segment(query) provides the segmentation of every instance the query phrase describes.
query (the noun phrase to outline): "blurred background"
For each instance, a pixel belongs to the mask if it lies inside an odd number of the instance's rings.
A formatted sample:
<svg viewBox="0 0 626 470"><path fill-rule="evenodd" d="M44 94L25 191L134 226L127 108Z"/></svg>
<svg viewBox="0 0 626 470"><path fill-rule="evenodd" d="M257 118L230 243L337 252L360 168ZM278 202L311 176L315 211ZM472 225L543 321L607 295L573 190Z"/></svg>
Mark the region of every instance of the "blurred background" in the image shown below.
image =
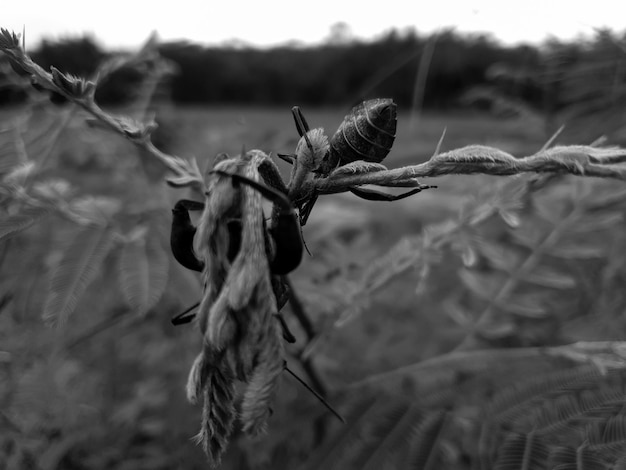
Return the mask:
<svg viewBox="0 0 626 470"><path fill-rule="evenodd" d="M335 2L178 2L163 7L149 2L65 3L30 1L4 6L0 26L23 34L25 49L38 65L83 77L100 77L95 100L108 112L158 122L152 141L163 151L183 157L195 157L204 169L220 151L236 155L243 146L275 153L292 153L298 140L290 109L299 104L312 127L323 127L330 137L353 106L366 99L389 96L398 104L398 130L394 147L384 163L390 168L420 163L432 156L444 132L441 151L472 144L492 145L519 157L535 153L558 131L558 144L626 143L626 36L623 7L609 0L577 5L570 2L388 2L365 6ZM364 201L345 194L322 197L303 233L312 255L291 278L314 327L314 336L285 309L287 320L299 341L288 349L291 367L326 395L351 424L341 428L316 399L289 376L283 377L267 436L251 440L235 432L222 468L361 468L378 468L384 453L411 456L415 468L480 468L472 437L493 395L520 378L571 370L571 364L529 360L496 362L485 360L483 368L423 362L459 350L555 346L581 340L622 339L624 307L623 219L624 195L620 185L559 177L537 197L527 180L469 176L432 179L440 188L391 204ZM27 196L55 201L55 209L45 214L24 212L24 200L2 193L4 223L0 221L0 469L207 469L203 451L190 440L199 427L200 409L185 402L184 383L201 341L193 327L171 327L170 318L201 298L200 277L176 264L169 252L170 209L177 199L198 196L165 185L166 168L119 136L89 124L87 113L58 96L35 88L4 55L0 57L0 172L7 186L18 181ZM495 315L514 289L519 296L537 294L517 285L485 306L484 292L515 270L505 263L544 256L548 248L530 235L521 243L510 231L519 226L548 231L563 219L557 234L575 249L585 228L598 248L547 260L549 292L540 298L549 311ZM62 326L51 328L41 317L55 306L52 283L69 263L76 278L61 281L79 287L66 299L72 314ZM137 301L123 284L129 269L141 277L146 295ZM409 413L416 427L397 430L390 424ZM420 378L401 372L380 379L379 373L418 366ZM362 457L349 438L381 453ZM438 449L428 465L421 460L424 448ZM489 218L484 211L496 204L501 218ZM90 229L104 220L108 234ZM594 197L594 205L582 207L582 197ZM290 167L281 161L278 165L287 179ZM491 245L515 256L496 255ZM519 194L531 194L534 205ZM341 443L333 455L331 442Z"/></svg>

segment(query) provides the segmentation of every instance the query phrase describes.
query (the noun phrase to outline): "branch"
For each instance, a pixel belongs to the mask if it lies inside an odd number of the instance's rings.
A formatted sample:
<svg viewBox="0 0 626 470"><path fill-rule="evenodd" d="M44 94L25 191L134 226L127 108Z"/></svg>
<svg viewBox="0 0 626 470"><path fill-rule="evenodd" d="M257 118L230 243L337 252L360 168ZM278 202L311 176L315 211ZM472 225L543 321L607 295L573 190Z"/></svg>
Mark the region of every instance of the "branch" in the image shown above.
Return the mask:
<svg viewBox="0 0 626 470"><path fill-rule="evenodd" d="M401 182L409 182L419 177L434 177L449 174L469 174L478 173L502 176L527 172L544 173L568 173L578 175L621 179L626 181L626 149L616 147L604 148L577 145L573 146L560 146L542 150L531 156L516 158L508 153L493 147L477 145L471 145L433 156L430 160L424 163L390 170L365 173L332 175L326 178L313 179L304 183L303 192L333 193L346 191L351 186L370 184L384 186L393 186Z"/></svg>
<svg viewBox="0 0 626 470"><path fill-rule="evenodd" d="M31 80L39 86L63 96L73 103L81 107L94 117L97 125L116 132L160 161L171 170L174 176L168 179L169 184L176 187L191 186L198 190L203 192L203 178L195 159L188 160L166 154L155 147L151 140L151 135L158 126L152 118L146 123L139 122L125 116L115 116L104 111L96 104L94 97L98 82L98 77L91 81L63 73L52 66L50 74L33 61L25 52L19 43L19 36L4 29L0 29L0 50L8 56L11 63L18 73L31 76ZM94 125L94 120L88 122Z"/></svg>

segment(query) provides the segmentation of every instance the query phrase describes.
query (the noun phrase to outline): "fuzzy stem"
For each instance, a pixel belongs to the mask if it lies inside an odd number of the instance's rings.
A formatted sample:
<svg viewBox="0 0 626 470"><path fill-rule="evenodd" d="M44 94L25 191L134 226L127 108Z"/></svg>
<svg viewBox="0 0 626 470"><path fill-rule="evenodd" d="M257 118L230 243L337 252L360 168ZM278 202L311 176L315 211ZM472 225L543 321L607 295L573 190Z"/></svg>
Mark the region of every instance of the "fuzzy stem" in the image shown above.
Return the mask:
<svg viewBox="0 0 626 470"><path fill-rule="evenodd" d="M503 151L492 147L473 145L440 154L421 164L390 170L366 173L362 173L315 179L304 182L302 192L307 193L315 191L322 193L333 193L345 191L351 186L370 184L384 186L420 177L434 177L449 174L471 174L478 173L501 176L507 176L525 172L548 173L568 173L578 175L622 179L626 179L626 149L618 148L605 149L589 146L572 146L556 147L541 151L534 155L518 159Z"/></svg>

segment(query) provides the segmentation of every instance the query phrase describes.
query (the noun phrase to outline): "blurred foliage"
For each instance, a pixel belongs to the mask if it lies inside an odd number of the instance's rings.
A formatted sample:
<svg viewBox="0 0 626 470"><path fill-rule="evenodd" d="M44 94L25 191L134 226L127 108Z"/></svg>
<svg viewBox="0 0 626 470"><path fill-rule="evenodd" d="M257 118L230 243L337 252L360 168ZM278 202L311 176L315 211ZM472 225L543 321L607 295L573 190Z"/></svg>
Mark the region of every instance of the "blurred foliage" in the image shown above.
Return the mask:
<svg viewBox="0 0 626 470"><path fill-rule="evenodd" d="M376 211L376 204L345 195L322 198L304 233L314 257L307 259L292 279L320 335L307 352L331 386L330 402L348 418L348 426L335 422L315 400L287 376L283 378L267 437L254 442L236 434L223 462L224 469L306 468L497 468L505 462L522 469L525 455L543 469L550 462L570 462L577 447L599 468L608 468L624 454L614 442L623 420L623 373L616 371L605 377L594 367L532 355L515 358L515 353L581 340L622 339L626 298L620 294L624 279L623 242L625 199L621 182L524 177L498 179L476 176L439 178L440 190ZM204 457L189 439L197 427L197 410L185 403L183 386L197 347L188 329L174 329L167 319L197 300L200 292L199 280L167 257L168 214L176 192L162 184L162 173L147 171L147 161L125 142L79 125L76 119L58 119L73 112L44 103L20 116L13 114L2 137L2 181L19 183L38 201L56 201L46 212L31 211L13 196L3 200L0 332L0 469L206 468ZM101 246L103 222L117 234L78 300L75 312L61 329L49 329L42 321L50 286L69 249L80 253ZM197 136L197 114L171 113L183 140ZM123 278L139 280L149 288L141 297ZM446 352L462 345L467 348L465 363ZM36 163L29 172L14 169L22 157ZM288 311L287 319L302 344L303 334ZM67 216L90 217L83 226ZM438 127L433 125L429 139L436 141ZM480 347L481 359L473 359L473 347ZM164 268L168 273L167 286L162 283ZM486 117L482 126L496 126Z"/></svg>
<svg viewBox="0 0 626 470"><path fill-rule="evenodd" d="M542 121L547 135L551 134L561 125L566 124L565 134L569 136L585 136L589 141L605 134L621 144L626 141L626 115L623 110L626 103L626 34L620 34L607 30L598 30L592 40L578 42L565 42L554 39L548 41L538 50L528 50L534 58L526 63L518 63L508 60L493 63L485 71L485 82L466 91L462 101L491 109L502 116L521 116L534 121Z"/></svg>
<svg viewBox="0 0 626 470"><path fill-rule="evenodd" d="M305 390L287 376L283 377L268 435L254 441L236 434L224 460L223 469L318 468L514 469L519 468L624 468L624 373L544 353L572 341L622 340L626 325L624 241L626 198L622 182L556 176L540 177L525 175L511 178L478 176L438 178L439 190L383 207L345 194L321 198L303 234L314 256L306 259L292 279L315 325L318 337L301 351L305 336L287 310L287 320L298 338L290 363L300 374L299 357L307 354L329 386L329 401L348 418L347 426L335 421ZM71 104L55 106L26 86L29 105L3 114L0 131L0 469L206 469L205 456L189 439L198 426L198 411L184 402L184 382L198 347L189 330L172 328L168 318L197 301L202 291L198 277L172 262L167 245L170 207L182 194L163 185L164 170L145 154L99 129L88 128ZM194 151L206 159L210 152L239 150L243 141L277 151L292 150L295 137L287 106L284 112L225 110L209 115L169 108L165 114L163 143L175 150ZM517 122L475 114L470 116L424 116L419 131L431 147L417 151L417 141L398 139L389 163L426 158L435 146L444 123L450 124L446 143L465 144L505 138L508 146L525 149L539 141ZM339 124L344 111L306 116L311 122ZM66 323L60 328L48 328L41 319L43 314ZM529 100L538 99L528 77ZM142 94L139 115L145 115L146 102Z"/></svg>

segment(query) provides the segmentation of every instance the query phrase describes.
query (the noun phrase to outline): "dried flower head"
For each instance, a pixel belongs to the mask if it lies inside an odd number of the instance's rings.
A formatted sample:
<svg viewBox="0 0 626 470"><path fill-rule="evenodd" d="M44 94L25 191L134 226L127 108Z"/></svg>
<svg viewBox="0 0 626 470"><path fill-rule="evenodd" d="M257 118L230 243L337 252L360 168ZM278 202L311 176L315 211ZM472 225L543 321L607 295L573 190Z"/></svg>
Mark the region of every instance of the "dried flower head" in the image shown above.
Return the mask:
<svg viewBox="0 0 626 470"><path fill-rule="evenodd" d="M204 280L204 295L199 308L197 323L203 336L203 350L192 365L187 386L188 399L194 403L203 396L203 414L201 430L198 436L212 464L217 464L226 446L235 419L235 379L245 383L240 416L244 431L255 434L264 431L270 412L270 405L279 376L283 369L284 357L280 328L274 317L277 312L277 304L272 285L266 246L267 233L260 194L253 188L234 183L232 179L221 174L212 173L207 176L207 195L205 209L201 217L195 242L195 251L205 263ZM243 176L258 181L260 177L258 169L265 157L263 153L251 152L242 159L221 159L214 168L229 173L240 172ZM241 242L235 258L228 261L229 239L228 223L235 219L241 221Z"/></svg>

